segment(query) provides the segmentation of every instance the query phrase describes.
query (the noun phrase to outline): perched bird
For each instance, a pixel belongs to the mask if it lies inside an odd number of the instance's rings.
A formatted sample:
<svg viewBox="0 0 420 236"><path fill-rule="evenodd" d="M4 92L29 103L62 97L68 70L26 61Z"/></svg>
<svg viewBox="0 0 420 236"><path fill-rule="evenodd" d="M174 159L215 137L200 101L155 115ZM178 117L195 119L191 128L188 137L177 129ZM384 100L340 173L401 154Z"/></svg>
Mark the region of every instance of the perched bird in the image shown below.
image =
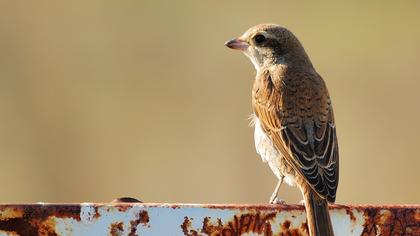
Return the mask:
<svg viewBox="0 0 420 236"><path fill-rule="evenodd" d="M339 172L339 158L335 122L330 97L322 77L317 73L303 47L295 35L285 28L274 24L263 24L252 27L241 36L225 43L228 48L240 50L249 57L256 69L257 73L252 92L252 102L254 114L255 133L254 134L256 149L263 161L267 162L279 181L270 199L270 203L280 202L277 197L280 186L284 180L290 185L297 185L300 189L304 199L307 215L309 232L311 236L327 236L334 235L328 210L328 202L335 202Z"/></svg>

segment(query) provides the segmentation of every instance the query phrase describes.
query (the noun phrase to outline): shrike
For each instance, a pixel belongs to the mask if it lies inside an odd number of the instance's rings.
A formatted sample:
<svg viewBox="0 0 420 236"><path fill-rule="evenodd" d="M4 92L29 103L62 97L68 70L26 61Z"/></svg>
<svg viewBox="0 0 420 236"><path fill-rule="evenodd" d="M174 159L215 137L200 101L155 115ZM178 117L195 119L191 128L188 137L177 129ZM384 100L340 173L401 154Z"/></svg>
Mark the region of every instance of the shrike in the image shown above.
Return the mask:
<svg viewBox="0 0 420 236"><path fill-rule="evenodd" d="M278 202L277 195L283 180L291 186L297 185L300 189L304 199L307 215L309 232L311 236L327 236L334 235L328 209L328 202L334 203L336 197L339 175L339 157L334 116L329 94L323 78L317 73L303 47L295 35L285 28L274 24L263 24L252 27L241 36L225 43L227 47L241 51L251 60L257 71L252 92L252 103L254 114L255 134L255 143L257 152L269 166L279 180L277 185L270 199L270 203Z"/></svg>

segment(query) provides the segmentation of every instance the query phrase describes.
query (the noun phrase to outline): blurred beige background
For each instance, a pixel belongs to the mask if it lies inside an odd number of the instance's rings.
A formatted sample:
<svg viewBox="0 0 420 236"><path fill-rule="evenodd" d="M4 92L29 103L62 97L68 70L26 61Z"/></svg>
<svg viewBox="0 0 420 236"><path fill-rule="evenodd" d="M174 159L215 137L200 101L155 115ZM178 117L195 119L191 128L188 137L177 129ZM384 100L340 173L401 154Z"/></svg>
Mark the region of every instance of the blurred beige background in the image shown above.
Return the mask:
<svg viewBox="0 0 420 236"><path fill-rule="evenodd" d="M2 1L0 5L0 133L1 187L0 202L64 202L109 201L116 197L131 196L150 202L253 203L266 203L276 183L275 177L254 151L253 130L248 127L247 117L251 113L250 94L255 72L247 57L223 47L224 42L258 23L271 22L287 26L300 38L318 71L327 81L334 103L340 146L340 183L337 201L341 203L420 203L420 157L418 152L420 145L420 3L416 1L359 1L351 3L319 2L245 1L51 1ZM281 196L289 202L298 202L301 198L298 190L283 185Z"/></svg>

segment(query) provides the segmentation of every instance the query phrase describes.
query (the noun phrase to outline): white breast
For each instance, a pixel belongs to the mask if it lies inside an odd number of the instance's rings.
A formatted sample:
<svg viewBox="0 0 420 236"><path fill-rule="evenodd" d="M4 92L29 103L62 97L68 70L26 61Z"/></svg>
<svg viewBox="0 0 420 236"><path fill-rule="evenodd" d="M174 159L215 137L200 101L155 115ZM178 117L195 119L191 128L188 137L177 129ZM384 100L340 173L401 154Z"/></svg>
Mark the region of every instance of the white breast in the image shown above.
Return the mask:
<svg viewBox="0 0 420 236"><path fill-rule="evenodd" d="M252 122L255 127L254 134L254 138L255 142L256 152L260 155L263 162L267 162L273 172L279 180L284 174L285 178L285 182L292 186L294 185L294 177L286 173L281 173L281 169L282 157L281 153L278 152L274 145L272 141L267 135L261 126L260 121L254 114L252 117Z"/></svg>

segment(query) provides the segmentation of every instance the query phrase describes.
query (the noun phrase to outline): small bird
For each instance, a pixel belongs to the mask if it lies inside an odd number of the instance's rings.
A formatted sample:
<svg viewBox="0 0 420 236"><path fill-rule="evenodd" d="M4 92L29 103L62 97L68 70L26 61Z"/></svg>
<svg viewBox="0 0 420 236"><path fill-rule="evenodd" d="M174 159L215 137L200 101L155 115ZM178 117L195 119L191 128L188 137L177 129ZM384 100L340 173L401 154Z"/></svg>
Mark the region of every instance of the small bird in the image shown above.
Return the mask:
<svg viewBox="0 0 420 236"><path fill-rule="evenodd" d="M297 185L302 193L307 214L309 232L311 236L327 236L334 235L328 209L328 202L334 203L338 184L339 168L339 157L334 116L330 98L325 82L316 71L303 47L295 35L286 28L273 24L263 24L252 27L241 36L224 43L227 47L241 51L251 60L257 71L252 91L253 121L255 128L254 135L256 150L264 162L266 162L279 180L270 199L270 203L279 203L278 192L283 180L291 186Z"/></svg>

